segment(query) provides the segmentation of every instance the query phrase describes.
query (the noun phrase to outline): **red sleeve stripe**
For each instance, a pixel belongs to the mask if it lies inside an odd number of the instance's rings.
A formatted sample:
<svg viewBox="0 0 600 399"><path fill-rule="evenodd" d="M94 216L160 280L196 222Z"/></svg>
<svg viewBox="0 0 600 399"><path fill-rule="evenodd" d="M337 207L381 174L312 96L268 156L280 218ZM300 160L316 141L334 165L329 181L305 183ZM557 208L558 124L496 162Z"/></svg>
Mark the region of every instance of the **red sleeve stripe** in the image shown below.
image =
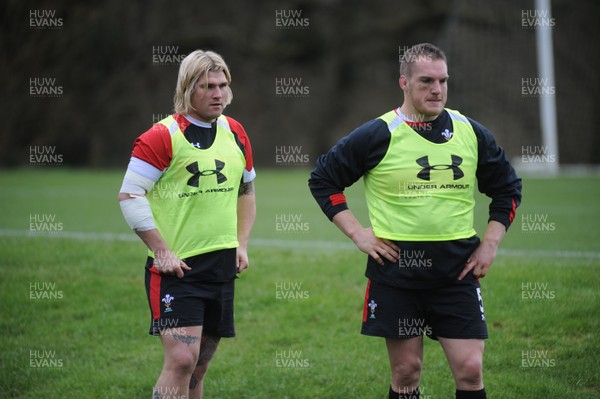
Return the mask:
<svg viewBox="0 0 600 399"><path fill-rule="evenodd" d="M516 212L517 205L515 199L512 199L512 209L509 215L509 222L512 223L514 219Z"/></svg>
<svg viewBox="0 0 600 399"><path fill-rule="evenodd" d="M337 193L330 196L329 198L333 206L337 206L337 205L347 203L345 195L341 193Z"/></svg>
<svg viewBox="0 0 600 399"><path fill-rule="evenodd" d="M253 160L252 149L249 138L243 126L236 120L228 116L226 116L231 131L238 136L239 141L240 141L244 148L245 155L246 161L246 170L251 172L254 167Z"/></svg>

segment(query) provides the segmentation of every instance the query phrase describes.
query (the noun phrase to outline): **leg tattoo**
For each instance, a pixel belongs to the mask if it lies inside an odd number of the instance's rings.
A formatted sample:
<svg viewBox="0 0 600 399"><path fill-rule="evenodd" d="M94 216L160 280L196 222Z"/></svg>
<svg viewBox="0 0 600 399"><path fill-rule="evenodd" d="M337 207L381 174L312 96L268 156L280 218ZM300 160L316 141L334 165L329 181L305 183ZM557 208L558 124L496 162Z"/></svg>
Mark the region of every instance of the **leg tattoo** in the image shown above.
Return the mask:
<svg viewBox="0 0 600 399"><path fill-rule="evenodd" d="M189 389L191 390L195 389L199 382L200 382L198 378L193 374L192 374L189 385Z"/></svg>
<svg viewBox="0 0 600 399"><path fill-rule="evenodd" d="M198 342L199 338L198 336L183 335L179 335L176 334L172 335L174 339L180 341L184 343L188 346L197 342Z"/></svg>
<svg viewBox="0 0 600 399"><path fill-rule="evenodd" d="M201 344L200 352L197 364L200 365L207 364L211 360L215 353L220 339L219 337L203 336Z"/></svg>

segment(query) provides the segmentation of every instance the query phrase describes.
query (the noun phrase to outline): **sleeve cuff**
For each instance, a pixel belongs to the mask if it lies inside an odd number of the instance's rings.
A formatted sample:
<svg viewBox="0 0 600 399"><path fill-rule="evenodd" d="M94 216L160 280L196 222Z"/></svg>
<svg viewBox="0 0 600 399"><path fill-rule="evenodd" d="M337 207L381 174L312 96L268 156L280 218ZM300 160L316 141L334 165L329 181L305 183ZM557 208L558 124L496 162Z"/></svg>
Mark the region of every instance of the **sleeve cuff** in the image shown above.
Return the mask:
<svg viewBox="0 0 600 399"><path fill-rule="evenodd" d="M488 223L493 220L498 222L504 225L507 232L511 224L509 217L509 216L502 214L498 214L494 213L489 215Z"/></svg>
<svg viewBox="0 0 600 399"><path fill-rule="evenodd" d="M347 209L348 209L347 203L344 202L344 203L333 206L332 206L324 212L331 222L332 221L334 216L338 213Z"/></svg>

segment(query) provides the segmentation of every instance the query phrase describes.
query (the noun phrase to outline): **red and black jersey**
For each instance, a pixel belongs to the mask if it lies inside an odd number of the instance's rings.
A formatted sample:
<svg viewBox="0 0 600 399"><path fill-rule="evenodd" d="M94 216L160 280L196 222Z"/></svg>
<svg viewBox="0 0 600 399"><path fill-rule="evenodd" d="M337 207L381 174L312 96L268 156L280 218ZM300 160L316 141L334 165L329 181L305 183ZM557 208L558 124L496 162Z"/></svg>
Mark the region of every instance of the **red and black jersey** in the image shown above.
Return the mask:
<svg viewBox="0 0 600 399"><path fill-rule="evenodd" d="M389 149L391 134L387 124L381 119L375 119L364 124L342 139L326 154L322 155L317 161L316 167L311 174L309 185L312 194L325 214L331 219L338 213L348 208L344 194L344 190L381 162ZM384 259L385 265L381 266L369 256L366 273L367 278L383 284L411 289L434 288L455 280L464 267L468 258L479 244L479 238L475 236L469 238L447 241L400 241L396 243L400 249L400 262L391 263ZM479 191L490 197L489 220L499 221L508 229L514 218L516 209L521 201L521 180L509 162L503 149L498 145L489 130L474 120L467 118L474 130L477 140L478 161L476 175ZM443 111L433 122L411 122L399 114L412 128L424 138L435 143L442 143L452 138L453 130L452 121L447 111ZM474 278L470 273L467 279Z"/></svg>
<svg viewBox="0 0 600 399"><path fill-rule="evenodd" d="M171 136L167 127L158 122L135 140L132 157L144 162L133 162L129 167L134 167L136 172L155 181L170 165L172 157L172 149ZM174 117L187 140L197 148L209 148L215 140L216 134L216 122L210 123L198 121L188 116L175 114ZM237 143L246 158L246 166L243 177L245 183L252 181L255 177L251 145L247 133L241 124L234 119L226 116L228 123ZM148 165L157 169L152 171ZM156 177L157 171L161 172Z"/></svg>
<svg viewBox="0 0 600 399"><path fill-rule="evenodd" d="M336 213L348 208L343 191L362 177L365 173L379 164L387 152L391 137L387 124L382 119L375 119L364 124L342 139L327 153L318 159L316 168L312 171L309 186L313 195L324 212L331 220ZM478 161L476 173L479 191L491 198L489 220L495 220L503 224L508 229L514 217L515 211L521 200L521 180L510 164L503 149L497 144L489 129L467 117L473 128L478 142ZM452 121L447 111L443 111L433 122L406 122L421 136L434 143L442 143L448 140L452 131Z"/></svg>
<svg viewBox="0 0 600 399"><path fill-rule="evenodd" d="M157 123L138 137L135 141L128 169L156 182L170 166L173 153L171 134L166 126ZM236 248L219 250L191 257L183 260L189 265L194 267L195 275L201 277L204 282L221 282L236 278ZM199 121L189 116L177 114L173 115L185 137L191 144L198 148L209 148L216 139L217 126L216 122L210 123ZM231 131L246 160L246 164L241 183L248 183L254 180L255 176L252 154L252 148L247 134L242 125L233 118L226 117Z"/></svg>

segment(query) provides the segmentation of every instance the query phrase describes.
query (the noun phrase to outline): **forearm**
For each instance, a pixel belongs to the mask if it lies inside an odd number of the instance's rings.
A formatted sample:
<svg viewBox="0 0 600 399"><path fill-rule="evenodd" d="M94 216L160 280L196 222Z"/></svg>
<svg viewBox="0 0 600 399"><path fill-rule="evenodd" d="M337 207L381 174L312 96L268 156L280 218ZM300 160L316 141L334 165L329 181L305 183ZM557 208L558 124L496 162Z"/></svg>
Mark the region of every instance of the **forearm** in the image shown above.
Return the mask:
<svg viewBox="0 0 600 399"><path fill-rule="evenodd" d="M491 220L488 224L486 231L482 240L482 242L487 244L492 245L496 248L498 247L503 238L506 233L506 229L505 225L495 220Z"/></svg>
<svg viewBox="0 0 600 399"><path fill-rule="evenodd" d="M490 221L483 237L483 241L493 242L497 245L499 245L503 238L506 233L506 227L501 223L494 220L490 220Z"/></svg>
<svg viewBox="0 0 600 399"><path fill-rule="evenodd" d="M169 249L167 244L160 233L156 228L151 230L141 231L136 230L135 232L150 250L155 253L162 251L168 251Z"/></svg>
<svg viewBox="0 0 600 399"><path fill-rule="evenodd" d="M151 229L149 230L134 230L135 232L152 252L154 255L153 267L161 273L175 275L179 278L183 278L185 270L186 272L192 269L174 253L170 249L160 233L157 229Z"/></svg>
<svg viewBox="0 0 600 399"><path fill-rule="evenodd" d="M156 228L145 230L140 230L132 227L133 230L140 238L150 250L154 252L162 250L168 250L168 247L166 243L160 233ZM126 193L119 193L118 198L119 202L131 200L134 197L130 194Z"/></svg>
<svg viewBox="0 0 600 399"><path fill-rule="evenodd" d="M354 241L357 233L364 229L362 225L349 209L347 209L342 211L335 214L332 220L336 227L341 231L347 236Z"/></svg>
<svg viewBox="0 0 600 399"><path fill-rule="evenodd" d="M252 185L252 187L246 187L244 192L240 191L240 195L238 196L237 211L237 232L239 245L244 248L247 248L250 235L256 216L256 203L253 185L253 183L246 183Z"/></svg>
<svg viewBox="0 0 600 399"><path fill-rule="evenodd" d="M346 235L350 238L360 250L369 255L377 262L381 265L384 265L384 258L391 262L397 262L399 254L398 253L399 249L396 244L388 240L376 238L371 228L364 228L349 209L336 213L332 220L335 225Z"/></svg>

